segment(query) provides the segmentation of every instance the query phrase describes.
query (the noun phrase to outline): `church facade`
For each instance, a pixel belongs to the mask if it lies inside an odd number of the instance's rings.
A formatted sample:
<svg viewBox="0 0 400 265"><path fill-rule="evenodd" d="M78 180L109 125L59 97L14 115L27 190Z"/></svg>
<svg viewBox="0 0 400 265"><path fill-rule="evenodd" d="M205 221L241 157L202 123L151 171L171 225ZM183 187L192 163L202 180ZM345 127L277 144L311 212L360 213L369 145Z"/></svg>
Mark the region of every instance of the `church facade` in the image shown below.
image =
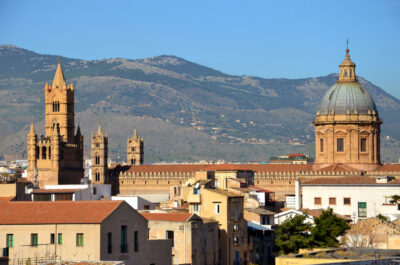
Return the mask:
<svg viewBox="0 0 400 265"><path fill-rule="evenodd" d="M79 126L75 134L74 113L74 88L73 84L67 84L65 80L61 65L59 60L52 85L45 83L45 134L38 139L33 124L27 137L27 155L28 163L27 176L29 180L35 183L41 188L45 185L68 184L79 184L84 175L83 162L83 138Z"/></svg>

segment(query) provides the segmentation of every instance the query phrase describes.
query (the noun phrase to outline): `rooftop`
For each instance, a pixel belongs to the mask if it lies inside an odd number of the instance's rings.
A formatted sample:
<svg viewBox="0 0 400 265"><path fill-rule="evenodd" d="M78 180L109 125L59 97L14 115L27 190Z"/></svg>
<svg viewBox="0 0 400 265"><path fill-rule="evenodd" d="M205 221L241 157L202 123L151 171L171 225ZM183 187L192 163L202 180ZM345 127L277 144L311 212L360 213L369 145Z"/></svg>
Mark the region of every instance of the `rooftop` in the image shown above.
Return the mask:
<svg viewBox="0 0 400 265"><path fill-rule="evenodd" d="M262 215L273 215L276 213L269 210L262 208L257 208L253 209L249 208L245 208L244 210L250 212L256 213Z"/></svg>
<svg viewBox="0 0 400 265"><path fill-rule="evenodd" d="M1 204L0 219L0 224L4 225L7 224L74 224L99 224L124 202L122 201L57 201L55 202L6 202Z"/></svg>
<svg viewBox="0 0 400 265"><path fill-rule="evenodd" d="M172 213L157 213L141 212L141 215L150 221L159 221L178 222L185 222L189 221L194 214L190 213L180 213L176 212Z"/></svg>
<svg viewBox="0 0 400 265"><path fill-rule="evenodd" d="M304 181L301 185L400 185L400 180L395 180L397 179L390 180L386 183L377 183L376 179L375 177L361 176L349 176L345 177L334 177L320 178L308 181Z"/></svg>

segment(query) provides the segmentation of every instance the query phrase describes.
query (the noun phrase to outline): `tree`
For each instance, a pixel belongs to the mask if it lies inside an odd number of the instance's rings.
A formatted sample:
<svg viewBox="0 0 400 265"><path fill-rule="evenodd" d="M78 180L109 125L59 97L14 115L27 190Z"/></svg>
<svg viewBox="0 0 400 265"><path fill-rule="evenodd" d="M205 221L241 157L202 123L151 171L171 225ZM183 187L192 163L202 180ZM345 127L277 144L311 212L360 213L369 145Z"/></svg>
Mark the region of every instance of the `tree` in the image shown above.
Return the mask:
<svg viewBox="0 0 400 265"><path fill-rule="evenodd" d="M311 245L315 247L335 247L339 245L338 237L344 235L345 233L350 227L345 220L341 218L334 214L332 209L328 208L327 210L323 210L320 216L315 218L314 219L315 226L311 230L312 239L311 240Z"/></svg>
<svg viewBox="0 0 400 265"><path fill-rule="evenodd" d="M297 216L289 218L282 223L276 231L276 235L275 242L276 246L279 248L280 252L285 254L292 253L297 253L300 248L310 248L310 243L311 237L309 232L311 228L311 224L305 222L307 215L297 215Z"/></svg>
<svg viewBox="0 0 400 265"><path fill-rule="evenodd" d="M393 198L388 202L392 204L397 204L400 200L400 196L398 195L394 195L390 197Z"/></svg>

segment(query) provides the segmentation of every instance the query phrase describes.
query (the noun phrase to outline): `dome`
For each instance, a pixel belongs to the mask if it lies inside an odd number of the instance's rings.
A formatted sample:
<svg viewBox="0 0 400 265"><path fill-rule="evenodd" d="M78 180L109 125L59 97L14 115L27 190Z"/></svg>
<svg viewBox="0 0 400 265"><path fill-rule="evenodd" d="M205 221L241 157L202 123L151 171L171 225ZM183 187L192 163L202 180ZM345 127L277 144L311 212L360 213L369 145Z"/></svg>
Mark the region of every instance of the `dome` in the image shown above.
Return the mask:
<svg viewBox="0 0 400 265"><path fill-rule="evenodd" d="M357 82L337 82L326 92L321 101L319 109L319 115L330 114L377 114L376 106L373 100L367 91Z"/></svg>

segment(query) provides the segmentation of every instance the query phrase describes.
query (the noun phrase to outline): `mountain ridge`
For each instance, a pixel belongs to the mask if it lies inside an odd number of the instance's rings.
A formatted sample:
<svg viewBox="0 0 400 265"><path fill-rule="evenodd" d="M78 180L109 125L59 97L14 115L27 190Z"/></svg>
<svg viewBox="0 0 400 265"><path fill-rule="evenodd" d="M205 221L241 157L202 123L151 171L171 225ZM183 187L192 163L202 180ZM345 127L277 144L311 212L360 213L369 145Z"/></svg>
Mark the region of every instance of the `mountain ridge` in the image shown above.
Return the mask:
<svg viewBox="0 0 400 265"><path fill-rule="evenodd" d="M89 147L89 129L96 126L91 119L102 119L108 117L103 123L111 122L109 135L116 138L115 143L110 138L110 152L113 157L123 157L125 150L124 144L129 130L133 130L134 124L130 124L128 117L133 121L148 121L140 124L146 128L143 132L146 148L147 162L174 161L176 156L183 160L193 161L197 159L220 159L232 160L245 159L257 161L267 161L269 156L282 154L292 150L313 153L313 129L312 122L322 95L336 80L337 74L330 74L326 76L296 79L274 78L268 79L246 75L238 76L226 74L214 69L191 62L177 56L162 55L141 59L114 58L95 60L83 60L62 57L61 61L67 82L76 84L75 104L76 116L81 124L81 128L90 127L85 130L85 148ZM0 97L0 126L5 129L0 132L0 153L16 153L24 156L24 136L17 134L25 129L30 120L39 124L44 118L43 102L44 98L43 88L45 82L52 82L58 55L44 55L14 46L0 45ZM400 128L400 116L395 114L400 110L400 100L359 76L359 81L371 94L377 104L380 115L385 121L382 130L384 153L387 161L395 161L400 154L394 150L398 145L400 140L397 132ZM171 129L170 136L160 136L145 124L155 124L154 120L159 119L160 126ZM183 128L193 136L186 144L177 144L181 137L173 134ZM165 150L162 142L156 139L155 134L171 145L169 150ZM257 157L251 154L256 145L263 145L265 150L259 149ZM220 153L220 158L199 146L200 144ZM115 127L126 126L128 130L124 134ZM179 148L187 151L184 160L180 154ZM236 149L246 154L231 155ZM20 135L15 139L10 139L13 135ZM120 120L124 120L127 125L121 124ZM196 143L196 137L203 139ZM221 150L214 149L220 145Z"/></svg>

